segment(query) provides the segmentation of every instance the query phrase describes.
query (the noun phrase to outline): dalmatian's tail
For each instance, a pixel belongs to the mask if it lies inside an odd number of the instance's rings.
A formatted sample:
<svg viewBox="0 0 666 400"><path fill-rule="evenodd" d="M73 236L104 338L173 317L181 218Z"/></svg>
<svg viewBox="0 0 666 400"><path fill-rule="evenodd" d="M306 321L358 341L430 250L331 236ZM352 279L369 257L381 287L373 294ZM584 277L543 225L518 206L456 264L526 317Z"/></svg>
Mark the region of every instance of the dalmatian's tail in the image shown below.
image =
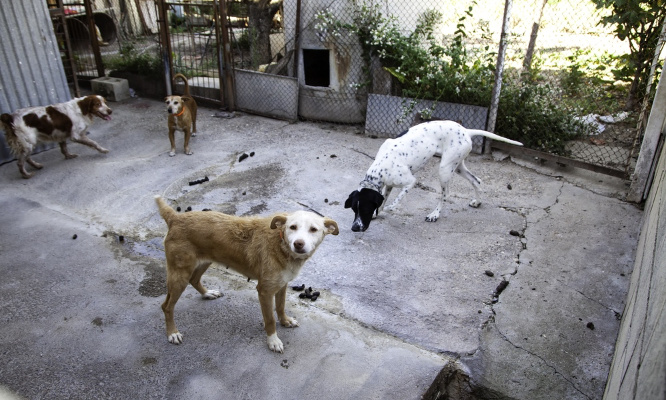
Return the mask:
<svg viewBox="0 0 666 400"><path fill-rule="evenodd" d="M509 139L506 138L490 132L482 130L468 129L468 133L473 136L483 136L490 139L504 142L519 146L523 146L524 145L520 142Z"/></svg>

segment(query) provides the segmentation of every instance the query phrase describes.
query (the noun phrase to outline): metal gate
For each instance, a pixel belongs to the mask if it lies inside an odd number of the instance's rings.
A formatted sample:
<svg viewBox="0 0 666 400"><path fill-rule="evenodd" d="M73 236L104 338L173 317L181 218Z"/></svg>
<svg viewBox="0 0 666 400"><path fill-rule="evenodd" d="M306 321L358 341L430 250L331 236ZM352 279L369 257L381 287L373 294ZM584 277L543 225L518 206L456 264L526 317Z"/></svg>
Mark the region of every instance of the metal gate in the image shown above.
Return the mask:
<svg viewBox="0 0 666 400"><path fill-rule="evenodd" d="M167 93L171 93L174 85L180 94L183 90L182 81L172 79L177 73L187 77L191 95L198 100L218 105L227 110L238 109L281 119L297 120L298 110L298 80L288 75L295 70L291 64L294 51L287 51L281 19L282 4L271 10L270 3L260 9L265 15L254 17L252 21L269 21L253 30L249 27L253 4L248 2L216 0L183 1L177 0L158 0L161 45Z"/></svg>

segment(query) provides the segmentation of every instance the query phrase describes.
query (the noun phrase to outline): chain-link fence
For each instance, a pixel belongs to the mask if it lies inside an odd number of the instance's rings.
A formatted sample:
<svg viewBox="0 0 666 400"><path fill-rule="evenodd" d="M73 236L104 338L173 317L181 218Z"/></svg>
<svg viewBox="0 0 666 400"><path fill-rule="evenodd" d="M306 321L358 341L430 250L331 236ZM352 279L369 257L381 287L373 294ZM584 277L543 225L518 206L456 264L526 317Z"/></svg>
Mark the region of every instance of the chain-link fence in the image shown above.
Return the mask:
<svg viewBox="0 0 666 400"><path fill-rule="evenodd" d="M610 27L602 26L599 21L611 11L597 9L592 1L550 0L510 1L507 35L502 36L505 2L485 0L464 2L441 0L399 1L366 1L338 0L315 6L317 12L304 18L315 21L304 29L310 29L327 45L333 42L337 47L362 48L362 56L354 61L362 64L363 74L358 82L350 81L347 86L368 99L365 131L393 136L425 117L457 120L467 127L487 128L487 113L483 110L496 106L495 133L522 141L530 148L615 170L620 175L630 172L633 147L639 133L636 128L637 115L636 108L625 109L628 85L619 75L625 67L629 45L617 38ZM497 106L491 100L497 64L503 62L502 84ZM499 61L497 57L502 37L505 41L505 58Z"/></svg>
<svg viewBox="0 0 666 400"><path fill-rule="evenodd" d="M282 118L364 124L367 134L394 137L419 121L430 119L452 119L470 128L492 129L501 135L524 142L528 148L596 166L622 177L631 172L632 151L639 142L638 107L628 105L627 57L630 52L628 42L619 40L611 27L599 23L611 11L598 9L592 0L530 0L499 2L492 0L408 0L284 0L278 1L240 0L221 3L216 0L93 0L91 12L85 11L84 2L65 1L65 7L72 10L67 19L78 77L106 74L131 78L133 72L140 78L129 86L150 96L148 85L166 92L163 73L186 75L194 96L233 109L239 109ZM83 18L92 13L103 69L96 66L96 54ZM493 88L498 88L496 71L501 69L501 90L493 97Z"/></svg>

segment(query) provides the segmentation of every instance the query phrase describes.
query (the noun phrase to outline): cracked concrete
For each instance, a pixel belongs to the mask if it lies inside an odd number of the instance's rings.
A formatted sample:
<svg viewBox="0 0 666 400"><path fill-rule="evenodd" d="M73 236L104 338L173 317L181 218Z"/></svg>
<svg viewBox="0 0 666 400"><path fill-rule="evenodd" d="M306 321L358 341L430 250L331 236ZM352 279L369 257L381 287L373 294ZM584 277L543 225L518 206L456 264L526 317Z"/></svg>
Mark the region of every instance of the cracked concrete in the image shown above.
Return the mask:
<svg viewBox="0 0 666 400"><path fill-rule="evenodd" d="M630 277L642 211L620 200L627 188L621 180L582 171L539 165L527 160L471 155L466 164L484 183L483 205L477 209L466 206L473 191L465 180L453 178L450 200L436 224L423 221L438 201L437 158L417 174L419 185L407 195L397 211L379 216L366 233L351 233L352 212L342 207L349 193L356 188L382 141L359 134L357 127L279 121L243 114L231 119L214 119L215 110L200 108L199 135L192 141L193 156L170 157L163 104L140 98L114 104L114 121L94 124L90 135L112 151L106 156L73 144L79 158L65 161L56 149L34 157L46 166L30 180L21 180L14 162L0 167L5 212L0 216L2 261L0 344L5 365L0 367L0 384L27 398L97 397L172 398L223 397L227 398L304 397L333 398L439 398L594 399L602 396ZM285 354L272 354L266 347L254 282L214 265L204 277L204 283L225 293L219 300L204 301L189 287L176 307L176 319L186 338L182 346L167 344L160 305L164 298L164 276L161 238L166 230L152 199L159 193L177 206L199 210L206 208L241 215L308 208L337 219L342 233L327 238L293 283L311 286L323 294L316 302L297 298L299 293L289 290L287 307L300 323L299 329L277 328L286 345ZM205 184L188 183L209 176Z"/></svg>

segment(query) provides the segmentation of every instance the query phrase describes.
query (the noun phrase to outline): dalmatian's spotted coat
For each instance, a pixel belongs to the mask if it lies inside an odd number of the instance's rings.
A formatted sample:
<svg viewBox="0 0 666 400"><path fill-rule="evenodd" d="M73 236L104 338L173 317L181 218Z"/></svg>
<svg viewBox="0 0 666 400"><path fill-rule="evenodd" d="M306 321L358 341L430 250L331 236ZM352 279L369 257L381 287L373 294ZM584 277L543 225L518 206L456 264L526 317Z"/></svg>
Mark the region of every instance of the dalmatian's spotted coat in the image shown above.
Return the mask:
<svg viewBox="0 0 666 400"><path fill-rule="evenodd" d="M425 219L430 223L438 220L443 203L449 195L448 183L454 173L458 173L473 185L476 194L469 204L473 208L481 205L479 198L481 181L466 168L464 161L472 149L472 136L480 136L521 146L522 143L508 139L487 131L468 129L453 121L433 121L414 126L403 135L395 139L387 139L380 148L358 189L351 193L345 204L345 208L352 208L355 213L355 218L352 225L352 231L366 231L374 213L378 214L384 207L386 200L394 187L403 188L390 205L386 206L387 211L395 209L400 201L416 183L413 173L423 168L430 158L437 154L442 154L439 169L439 175L442 192L438 205Z"/></svg>

